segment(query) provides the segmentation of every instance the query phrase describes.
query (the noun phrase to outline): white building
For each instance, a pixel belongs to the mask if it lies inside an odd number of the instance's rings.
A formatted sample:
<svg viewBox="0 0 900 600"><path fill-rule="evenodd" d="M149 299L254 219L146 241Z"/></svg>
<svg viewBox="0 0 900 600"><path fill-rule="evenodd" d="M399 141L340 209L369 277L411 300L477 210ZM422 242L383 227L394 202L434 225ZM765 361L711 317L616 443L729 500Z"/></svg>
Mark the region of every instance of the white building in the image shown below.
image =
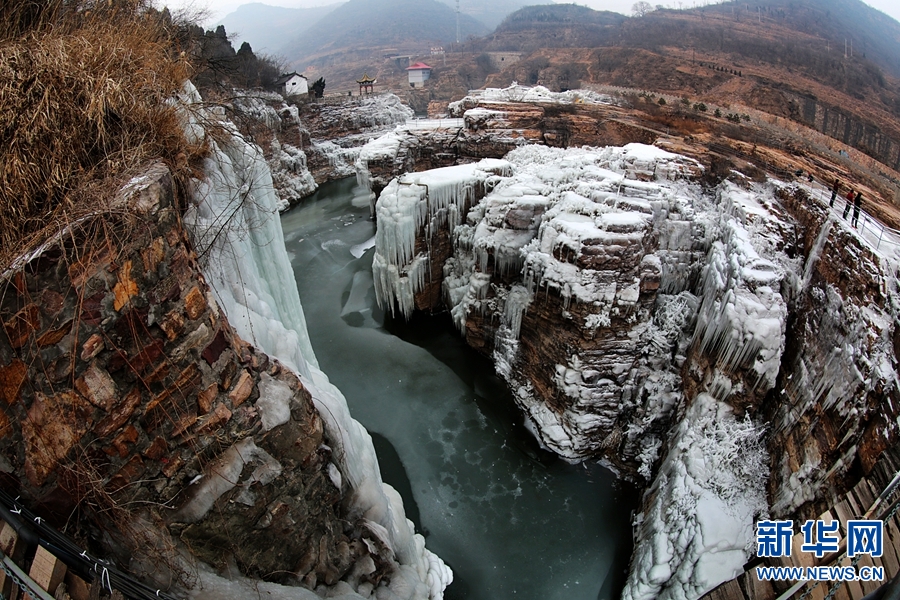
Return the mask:
<svg viewBox="0 0 900 600"><path fill-rule="evenodd" d="M308 80L304 75L294 72L283 75L276 80L275 84L278 88L280 93L286 97L296 95L306 95L309 91Z"/></svg>
<svg viewBox="0 0 900 600"><path fill-rule="evenodd" d="M408 80L411 87L416 88L424 87L424 82L429 79L432 68L426 64L421 62L417 62L407 68L408 74Z"/></svg>

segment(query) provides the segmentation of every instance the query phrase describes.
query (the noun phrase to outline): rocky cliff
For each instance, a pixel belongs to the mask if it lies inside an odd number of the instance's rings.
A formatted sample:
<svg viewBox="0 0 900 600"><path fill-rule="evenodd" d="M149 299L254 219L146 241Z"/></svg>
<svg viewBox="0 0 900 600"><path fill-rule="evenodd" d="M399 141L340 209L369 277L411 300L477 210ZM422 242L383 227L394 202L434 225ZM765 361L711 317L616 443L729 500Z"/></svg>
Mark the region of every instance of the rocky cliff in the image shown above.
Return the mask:
<svg viewBox="0 0 900 600"><path fill-rule="evenodd" d="M62 524L73 511L115 537L127 566L129 556L174 562L174 556L148 556L147 534L136 525L139 516L189 545L200 559L219 565L230 555L247 574L289 580L334 584L368 553L360 535L345 527L340 478L334 478L329 442L310 396L295 374L239 339L211 296L181 224L170 175L159 165L127 186L110 213L76 224L6 273L0 348L2 359L4 488L18 492L36 510ZM283 537L283 543L273 546L270 536ZM373 569L373 584L382 576Z"/></svg>
<svg viewBox="0 0 900 600"><path fill-rule="evenodd" d="M277 592L307 598L313 590L352 597L439 598L451 574L412 530L396 492L382 485L370 438L348 414L344 399L317 367L308 342L296 288L272 278L287 263L277 213L277 199L261 152L237 135L232 125L202 108L184 111L185 129L196 142L205 138L210 150L204 178L196 182L198 206L187 211L190 235L183 222L186 202L165 167L157 164L129 182L102 211L70 225L4 271L0 336L0 474L4 488L54 524L79 523L70 533L160 587L219 597L240 597L261 586L273 593L280 583L295 587ZM225 579L197 561L232 572ZM184 95L189 103L200 101L190 86ZM238 278L223 284L224 273Z"/></svg>
<svg viewBox="0 0 900 600"><path fill-rule="evenodd" d="M618 106L611 97L582 90L557 94L541 87L531 88L514 85L504 89L487 89L448 105L450 118L435 118L420 124L399 125L393 131L363 146L356 164L357 175L377 195L394 178L406 173L468 163L486 158L500 158L513 149L531 143L563 148L584 145L621 144L637 141L651 144L658 134L632 120L628 110Z"/></svg>
<svg viewBox="0 0 900 600"><path fill-rule="evenodd" d="M541 442L569 460L600 459L625 475L649 482L626 597L696 597L739 572L753 543L753 521L761 516L818 515L817 509L854 484L896 440L897 357L893 341L897 327L896 255L876 250L801 190L776 182L752 184L739 175L713 188L701 186L704 169L692 160L651 147L633 144L620 148L562 150L529 145L508 153L502 163L475 163L464 173L455 167L403 176L386 186L379 201L375 270L380 301L408 314L413 306L434 310L432 288L441 281L444 305L469 343L492 357ZM471 193L481 185L486 195L473 203Z"/></svg>
<svg viewBox="0 0 900 600"><path fill-rule="evenodd" d="M354 165L363 144L413 117L413 111L392 94L385 94L331 99L327 102L290 102L278 94L255 91L234 90L234 95L225 106L241 131L262 148L271 172L282 210L294 205L313 193L322 183L355 175Z"/></svg>

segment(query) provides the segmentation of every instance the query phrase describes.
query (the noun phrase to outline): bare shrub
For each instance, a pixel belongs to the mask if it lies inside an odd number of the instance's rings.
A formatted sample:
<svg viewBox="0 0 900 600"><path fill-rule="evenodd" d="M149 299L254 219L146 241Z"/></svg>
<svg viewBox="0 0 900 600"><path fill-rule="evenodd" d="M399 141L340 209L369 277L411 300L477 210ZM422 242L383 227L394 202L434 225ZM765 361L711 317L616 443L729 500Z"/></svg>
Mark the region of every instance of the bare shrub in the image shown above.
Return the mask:
<svg viewBox="0 0 900 600"><path fill-rule="evenodd" d="M163 158L179 179L187 175L192 161L202 153L202 148L187 143L171 100L189 74L189 64L175 46L177 29L167 12L157 12L139 0L45 0L14 0L4 5L9 17L0 24L0 168L0 259L5 263L53 228L99 208L97 203L117 188L124 178L151 159Z"/></svg>

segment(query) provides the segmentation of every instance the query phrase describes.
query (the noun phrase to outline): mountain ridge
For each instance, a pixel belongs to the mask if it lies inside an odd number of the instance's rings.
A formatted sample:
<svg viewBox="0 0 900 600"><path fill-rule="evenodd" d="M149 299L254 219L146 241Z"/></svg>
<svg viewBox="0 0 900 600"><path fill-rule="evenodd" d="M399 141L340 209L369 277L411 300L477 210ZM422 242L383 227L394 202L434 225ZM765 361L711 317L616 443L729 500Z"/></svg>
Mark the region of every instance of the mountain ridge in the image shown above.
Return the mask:
<svg viewBox="0 0 900 600"><path fill-rule="evenodd" d="M338 2L324 6L308 8L293 8L274 6L259 2L252 2L241 6L221 19L217 24L224 25L230 37L241 42L247 41L256 52L274 53L282 46L281 40L295 36L313 26L327 14L342 4Z"/></svg>
<svg viewBox="0 0 900 600"><path fill-rule="evenodd" d="M436 0L350 0L321 19L314 28L299 36L281 48L280 53L284 55L294 64L301 67L307 62L323 64L328 56L341 55L349 50L386 48L418 50L429 45L449 44L456 39L456 14L449 6ZM488 28L468 15L460 15L460 34L462 38L487 34Z"/></svg>

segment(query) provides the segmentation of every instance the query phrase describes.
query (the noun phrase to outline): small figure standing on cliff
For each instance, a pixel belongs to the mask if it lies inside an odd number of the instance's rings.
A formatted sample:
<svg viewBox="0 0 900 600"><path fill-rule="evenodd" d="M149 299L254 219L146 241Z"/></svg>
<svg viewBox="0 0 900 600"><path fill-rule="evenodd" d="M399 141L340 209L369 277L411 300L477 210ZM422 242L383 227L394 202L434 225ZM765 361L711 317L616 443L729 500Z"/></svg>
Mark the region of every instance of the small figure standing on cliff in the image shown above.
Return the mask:
<svg viewBox="0 0 900 600"><path fill-rule="evenodd" d="M862 199L862 195L859 191L855 196L852 222L852 226L856 229L861 209Z"/></svg>
<svg viewBox="0 0 900 600"><path fill-rule="evenodd" d="M854 190L850 189L846 196L846 202L845 207L843 211L842 218L847 219L851 207L853 203L854 197Z"/></svg>
<svg viewBox="0 0 900 600"><path fill-rule="evenodd" d="M840 188L840 180L836 177L833 184L829 207L833 207L834 205L837 194Z"/></svg>

